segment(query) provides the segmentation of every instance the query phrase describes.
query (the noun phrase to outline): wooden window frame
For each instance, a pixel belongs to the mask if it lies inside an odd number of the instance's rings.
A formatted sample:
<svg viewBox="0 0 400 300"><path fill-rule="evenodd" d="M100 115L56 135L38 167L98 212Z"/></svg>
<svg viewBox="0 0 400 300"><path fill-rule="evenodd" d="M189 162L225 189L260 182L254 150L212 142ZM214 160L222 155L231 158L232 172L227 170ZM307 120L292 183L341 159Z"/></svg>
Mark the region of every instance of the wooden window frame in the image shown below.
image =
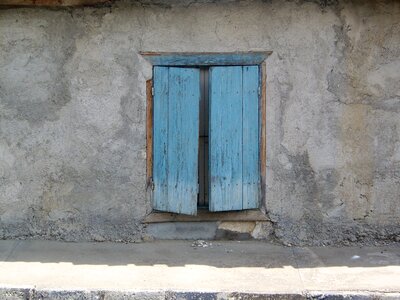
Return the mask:
<svg viewBox="0 0 400 300"><path fill-rule="evenodd" d="M259 99L260 115L260 139L259 143L260 155L260 185L261 183L260 207L256 209L239 211L211 212L206 209L198 209L198 214L195 216L183 215L174 213L157 211L153 210L143 221L143 223L184 222L215 221L264 221L268 220L265 211L266 169L266 78L266 65L265 61L272 52L270 51L258 51L250 52L214 53L210 52L204 53L186 53L164 52L141 52L140 54L153 66L194 66L198 67L211 66L222 66L235 65L239 66L250 65L258 65L260 68L260 84L261 90ZM146 188L152 188L153 166L153 79L146 80L146 178Z"/></svg>

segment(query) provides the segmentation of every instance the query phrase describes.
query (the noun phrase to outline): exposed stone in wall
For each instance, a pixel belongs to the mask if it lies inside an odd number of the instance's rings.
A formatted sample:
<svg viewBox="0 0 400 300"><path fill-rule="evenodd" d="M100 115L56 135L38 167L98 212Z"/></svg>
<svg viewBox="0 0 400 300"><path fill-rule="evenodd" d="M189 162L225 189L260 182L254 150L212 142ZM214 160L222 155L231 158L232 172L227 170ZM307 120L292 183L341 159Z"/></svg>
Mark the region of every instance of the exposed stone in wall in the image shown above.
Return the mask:
<svg viewBox="0 0 400 300"><path fill-rule="evenodd" d="M249 235L257 238L270 236L285 244L341 244L398 240L400 235L400 77L400 2L387 0L351 3L344 1L160 1L118 1L109 6L63 9L21 8L0 10L0 238L26 238L37 237L50 239L136 241L141 239L146 232L141 221L151 210L150 199L146 193L145 146L145 81L151 77L151 67L138 53L142 51L231 51L270 50L274 52L267 60L267 167L266 209L272 224L256 224Z"/></svg>

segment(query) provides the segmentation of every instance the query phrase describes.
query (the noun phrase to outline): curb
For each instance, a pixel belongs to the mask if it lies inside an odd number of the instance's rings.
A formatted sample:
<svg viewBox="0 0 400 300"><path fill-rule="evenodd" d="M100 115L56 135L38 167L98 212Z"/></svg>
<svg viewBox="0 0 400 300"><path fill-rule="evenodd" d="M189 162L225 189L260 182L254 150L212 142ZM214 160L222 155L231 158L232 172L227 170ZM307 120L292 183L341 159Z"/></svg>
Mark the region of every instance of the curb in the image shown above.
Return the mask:
<svg viewBox="0 0 400 300"><path fill-rule="evenodd" d="M9 287L11 288L2 287L0 290L0 300L45 300L50 299L89 300L112 300L116 299L133 300L293 300L370 300L389 299L391 300L400 299L400 293L367 292L359 291L346 291L336 292L338 291L326 292L313 291L302 293L260 293L224 292L192 292L170 291L114 291L92 290L68 290L46 289L39 289L27 287Z"/></svg>

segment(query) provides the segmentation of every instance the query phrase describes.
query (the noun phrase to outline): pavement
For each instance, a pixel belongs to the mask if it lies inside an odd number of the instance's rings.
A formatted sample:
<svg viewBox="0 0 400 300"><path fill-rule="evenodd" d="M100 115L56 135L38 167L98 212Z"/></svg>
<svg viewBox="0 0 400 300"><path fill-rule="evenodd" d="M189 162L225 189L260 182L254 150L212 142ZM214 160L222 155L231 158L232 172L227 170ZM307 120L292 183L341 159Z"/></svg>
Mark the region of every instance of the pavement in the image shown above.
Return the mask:
<svg viewBox="0 0 400 300"><path fill-rule="evenodd" d="M207 241L203 242L183 241L159 241L127 244L119 243L73 243L50 241L24 240L1 240L0 245L0 299L198 299L377 299L400 299L400 245L396 244L388 246L374 247L288 247L257 241Z"/></svg>

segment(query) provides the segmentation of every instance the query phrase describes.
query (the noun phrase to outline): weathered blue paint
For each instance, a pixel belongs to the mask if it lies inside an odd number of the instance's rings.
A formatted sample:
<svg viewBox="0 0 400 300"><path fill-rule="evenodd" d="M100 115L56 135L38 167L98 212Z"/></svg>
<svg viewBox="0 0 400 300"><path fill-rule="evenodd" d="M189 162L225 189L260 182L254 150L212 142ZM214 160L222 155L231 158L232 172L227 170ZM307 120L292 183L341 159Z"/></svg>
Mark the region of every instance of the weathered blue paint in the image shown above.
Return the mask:
<svg viewBox="0 0 400 300"><path fill-rule="evenodd" d="M166 53L144 52L141 53L152 65L157 66L219 66L230 65L228 66L256 65L260 64L273 52L269 51L257 51L255 52L247 52L225 53Z"/></svg>
<svg viewBox="0 0 400 300"><path fill-rule="evenodd" d="M169 167L168 172L168 187L169 211L187 214L196 214L197 210L198 176L198 146L200 86L200 69L178 68L170 68L169 75L169 112L168 161Z"/></svg>
<svg viewBox="0 0 400 300"><path fill-rule="evenodd" d="M259 66L217 66L210 68L210 164L209 168L210 176L209 206L211 211L223 211L247 209L259 207L259 191L260 181L259 158ZM155 187L154 192L154 208L158 210L195 215L197 208L198 178L198 145L200 85L200 72L199 68L154 67L154 162L153 178Z"/></svg>
<svg viewBox="0 0 400 300"><path fill-rule="evenodd" d="M212 211L218 211L241 210L243 206L242 203L242 67L234 66L227 67L214 67L210 68L210 153L209 165L210 179L210 192L209 209Z"/></svg>
<svg viewBox="0 0 400 300"><path fill-rule="evenodd" d="M194 68L154 67L154 74L154 171L154 183L155 187L154 198L154 208L160 210L191 215L195 215L197 211L198 175L198 130L199 126L200 70ZM164 85L160 88L159 78L163 83L166 76L157 77L160 72L163 76L166 71L168 75L168 81L167 92L163 89ZM166 134L161 131L165 129L165 123L167 123Z"/></svg>
<svg viewBox="0 0 400 300"><path fill-rule="evenodd" d="M259 160L259 83L259 66L253 66L231 67L210 67L210 189L210 211L223 211L259 208L260 179Z"/></svg>
<svg viewBox="0 0 400 300"><path fill-rule="evenodd" d="M244 66L243 69L243 122L243 140L242 144L243 170L243 209L259 208L260 181L259 156L259 129L260 125L259 120L259 66Z"/></svg>
<svg viewBox="0 0 400 300"><path fill-rule="evenodd" d="M168 180L168 176L167 172L168 168L167 154L168 148L168 113L169 79L169 71L167 67L154 67L154 79L153 116L153 181L154 185L153 206L154 209L162 211L166 211L168 206L168 190L167 186Z"/></svg>

